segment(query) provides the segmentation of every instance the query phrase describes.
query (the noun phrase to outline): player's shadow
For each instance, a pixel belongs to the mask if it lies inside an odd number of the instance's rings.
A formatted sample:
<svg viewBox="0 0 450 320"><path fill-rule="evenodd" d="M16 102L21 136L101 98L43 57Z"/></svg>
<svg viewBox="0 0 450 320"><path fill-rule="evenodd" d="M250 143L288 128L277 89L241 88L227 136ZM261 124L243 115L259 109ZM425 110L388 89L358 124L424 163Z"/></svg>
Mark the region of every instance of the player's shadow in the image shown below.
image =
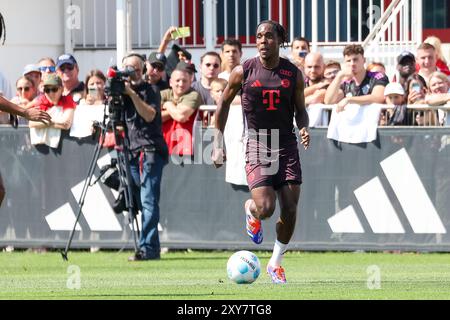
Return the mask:
<svg viewBox="0 0 450 320"><path fill-rule="evenodd" d="M224 293L218 293L214 292L213 294L209 293L201 294L98 294L78 295L74 295L66 296L67 298L74 297L82 297L86 299L91 298L111 298L115 297L126 298L136 298L143 297L143 298L147 297L151 298L164 297L210 297L219 295L220 296L231 296L234 294ZM47 296L47 298L51 298L54 296ZM40 296L41 298L45 298L45 296Z"/></svg>
<svg viewBox="0 0 450 320"><path fill-rule="evenodd" d="M164 257L163 261L178 261L195 260L200 260L198 259L205 260L221 260L228 259L228 257L205 257L201 256L203 257L175 257L171 258L167 257L168 258Z"/></svg>

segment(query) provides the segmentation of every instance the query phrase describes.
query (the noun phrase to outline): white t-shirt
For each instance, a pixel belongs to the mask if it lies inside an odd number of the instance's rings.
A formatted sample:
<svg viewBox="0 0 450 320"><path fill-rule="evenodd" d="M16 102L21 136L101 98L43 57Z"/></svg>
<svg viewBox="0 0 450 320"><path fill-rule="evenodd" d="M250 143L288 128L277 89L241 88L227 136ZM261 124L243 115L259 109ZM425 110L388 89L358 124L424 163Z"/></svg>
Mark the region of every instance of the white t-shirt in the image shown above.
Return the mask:
<svg viewBox="0 0 450 320"><path fill-rule="evenodd" d="M231 73L227 71L225 71L221 72L218 76L218 78L225 79L223 80L229 81L229 78Z"/></svg>
<svg viewBox="0 0 450 320"><path fill-rule="evenodd" d="M224 138L227 151L226 171L225 178L226 182L238 185L247 185L247 182L245 168L245 144L243 140L244 125L243 114L241 105L233 105L229 110L228 118L224 132ZM229 82L230 72L224 71L217 76Z"/></svg>

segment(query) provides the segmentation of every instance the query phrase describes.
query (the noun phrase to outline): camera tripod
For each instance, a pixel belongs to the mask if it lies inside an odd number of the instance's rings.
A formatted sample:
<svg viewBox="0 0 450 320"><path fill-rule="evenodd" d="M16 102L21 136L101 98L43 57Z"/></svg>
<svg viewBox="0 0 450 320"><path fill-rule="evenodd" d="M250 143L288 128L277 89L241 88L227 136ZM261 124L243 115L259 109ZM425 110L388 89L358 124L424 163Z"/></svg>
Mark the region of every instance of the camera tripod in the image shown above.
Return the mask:
<svg viewBox="0 0 450 320"><path fill-rule="evenodd" d="M77 224L81 215L86 195L89 187L95 184L102 176L101 175L91 184L96 167L105 139L106 134L110 128L114 135L116 143L117 158L117 162L120 184L124 191L125 207L128 212L127 218L131 226L133 236L135 253L138 253L138 240L140 232L137 220L137 208L133 194L133 184L130 167L130 157L129 142L126 125L122 125L126 136L122 137L118 129L120 122L110 119L107 124L104 118L103 124L97 123L93 125L97 129L101 128L101 139L97 139L97 141L87 175L78 204L78 210L74 225L65 248L61 253L63 260L68 261L67 254L71 246Z"/></svg>

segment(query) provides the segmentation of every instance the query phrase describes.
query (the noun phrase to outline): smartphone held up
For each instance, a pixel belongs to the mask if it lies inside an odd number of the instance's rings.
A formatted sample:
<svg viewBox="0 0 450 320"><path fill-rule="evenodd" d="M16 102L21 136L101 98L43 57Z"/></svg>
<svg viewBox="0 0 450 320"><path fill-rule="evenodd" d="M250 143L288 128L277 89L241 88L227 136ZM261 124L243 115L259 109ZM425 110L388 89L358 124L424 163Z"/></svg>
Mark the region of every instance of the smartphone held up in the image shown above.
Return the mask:
<svg viewBox="0 0 450 320"><path fill-rule="evenodd" d="M182 27L176 28L176 30L171 33L171 36L173 40L175 40L181 38L185 38L190 37L191 33L190 32L190 27L188 26L186 27Z"/></svg>

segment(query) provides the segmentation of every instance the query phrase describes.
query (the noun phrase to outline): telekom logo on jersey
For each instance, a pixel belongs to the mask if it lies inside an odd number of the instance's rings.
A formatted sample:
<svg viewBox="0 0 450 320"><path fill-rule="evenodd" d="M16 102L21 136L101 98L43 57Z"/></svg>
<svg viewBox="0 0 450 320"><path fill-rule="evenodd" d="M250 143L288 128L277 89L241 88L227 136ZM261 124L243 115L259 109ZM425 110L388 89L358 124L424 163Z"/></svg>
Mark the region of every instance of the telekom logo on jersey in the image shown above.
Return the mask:
<svg viewBox="0 0 450 320"><path fill-rule="evenodd" d="M279 100L280 94L280 90L276 90L270 89L272 90L263 90L262 93L264 100L263 98L263 103L267 105L268 103L269 105L269 107L265 110L269 111L273 111L278 109L275 106L275 104L279 104L280 102L280 98Z"/></svg>

